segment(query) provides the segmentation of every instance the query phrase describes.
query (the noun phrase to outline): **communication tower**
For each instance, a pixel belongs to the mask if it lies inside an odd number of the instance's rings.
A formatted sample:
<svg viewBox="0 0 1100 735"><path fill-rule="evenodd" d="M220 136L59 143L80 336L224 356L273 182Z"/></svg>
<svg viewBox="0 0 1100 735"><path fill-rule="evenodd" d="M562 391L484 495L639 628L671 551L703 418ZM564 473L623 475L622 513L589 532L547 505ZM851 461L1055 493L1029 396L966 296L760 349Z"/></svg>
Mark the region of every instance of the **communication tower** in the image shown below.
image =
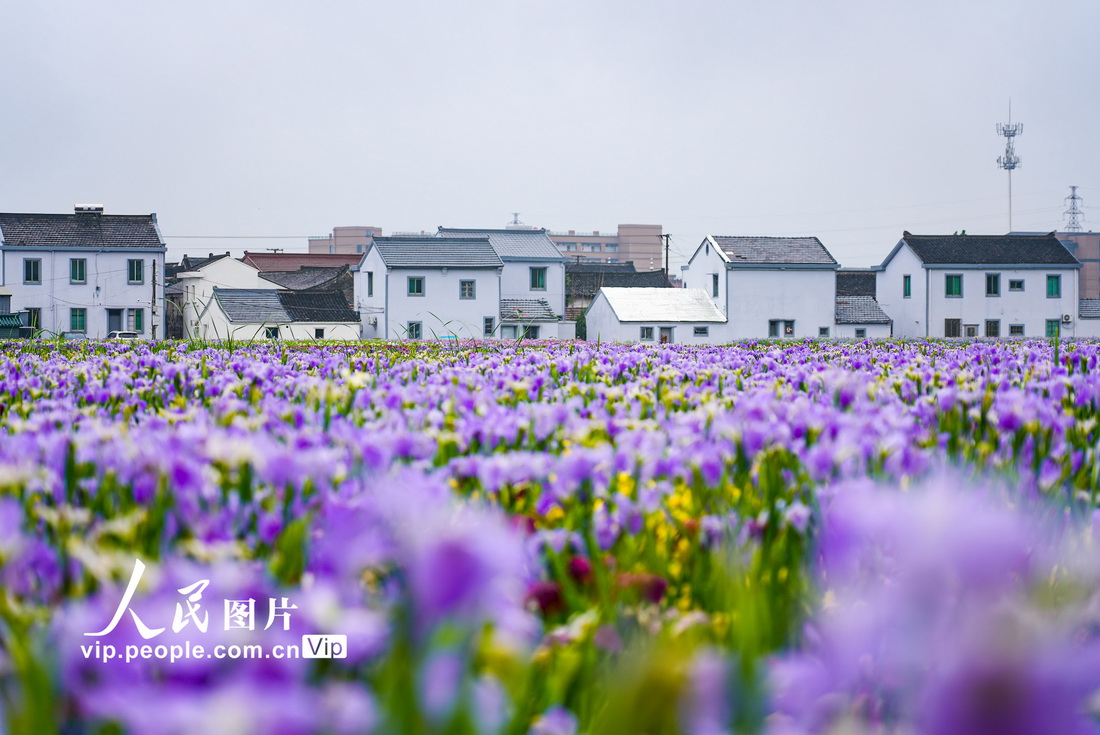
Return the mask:
<svg viewBox="0 0 1100 735"><path fill-rule="evenodd" d="M1022 133L1023 127L1022 123L1011 123L1011 102L1009 108L1009 122L1005 124L997 123L997 133L1006 139L1005 154L997 159L997 165L1008 172L1008 225L1008 231L1012 232L1012 171L1020 165L1020 158L1015 154L1014 145L1014 138Z"/></svg>

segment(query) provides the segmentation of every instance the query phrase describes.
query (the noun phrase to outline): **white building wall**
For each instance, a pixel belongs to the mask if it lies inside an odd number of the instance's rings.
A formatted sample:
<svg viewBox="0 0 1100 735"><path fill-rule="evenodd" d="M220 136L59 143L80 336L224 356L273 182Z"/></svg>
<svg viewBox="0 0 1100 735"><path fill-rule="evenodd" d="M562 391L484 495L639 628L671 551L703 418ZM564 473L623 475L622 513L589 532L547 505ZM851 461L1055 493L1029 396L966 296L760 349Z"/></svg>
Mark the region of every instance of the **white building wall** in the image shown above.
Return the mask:
<svg viewBox="0 0 1100 735"><path fill-rule="evenodd" d="M188 339L216 339L212 315L215 310L206 308L213 301L213 288L279 290L279 286L273 282L260 278L260 272L252 266L235 259L226 257L212 262L199 269L178 274L178 282L183 291L183 308L184 336ZM171 304L165 308L176 308Z"/></svg>
<svg viewBox="0 0 1100 735"><path fill-rule="evenodd" d="M729 334L731 339L768 338L770 320L794 320L794 334L787 337L792 339L817 338L821 327L833 328L835 316L835 271L831 269L812 270L804 269L729 269L727 273Z"/></svg>
<svg viewBox="0 0 1100 735"><path fill-rule="evenodd" d="M716 249L707 238L699 247L692 257L687 266L681 269L683 288L695 288L704 289L723 313L729 316L727 309L728 280L725 275L726 271L726 263ZM717 294L714 289L714 275L718 275Z"/></svg>
<svg viewBox="0 0 1100 735"><path fill-rule="evenodd" d="M1077 324L1078 297L1077 270L1053 268L1027 269L986 269L970 270L934 267L927 269L929 285L929 337L945 337L945 319L960 319L965 337L965 325L977 325L978 336L985 337L985 320L998 320L1000 324L1000 337L1009 337L1011 325L1023 325L1025 337L1045 337L1047 320L1059 321L1062 337L1074 337ZM961 274L963 278L962 297L946 297L945 292L945 277L949 274ZM1047 274L1061 276L1061 297L1049 299L1046 294ZM987 273L1000 274L1000 296L985 296ZM1023 291L1010 291L1009 280L1024 280ZM1071 317L1069 323L1062 323L1062 317L1067 314Z"/></svg>
<svg viewBox="0 0 1100 735"><path fill-rule="evenodd" d="M503 267L500 284L500 299L542 299L548 302L554 313L563 318L565 311L565 262L528 260L506 260ZM547 272L547 289L537 290L531 288L531 268L545 267Z"/></svg>
<svg viewBox="0 0 1100 735"><path fill-rule="evenodd" d="M319 322L298 322L278 324L230 322L218 304L214 302L204 315L201 325L204 339L215 340L231 340L237 342L270 341L267 332L269 328L279 328L279 340L289 341L293 340L310 341L318 339L340 341L358 341L360 337L360 325L356 322L341 323ZM316 335L316 329L324 329L324 336L320 339Z"/></svg>
<svg viewBox="0 0 1100 735"><path fill-rule="evenodd" d="M927 273L922 263L906 244L902 244L898 251L886 266L885 270L878 274L876 284L876 298L883 311L893 320L895 337L927 337L926 295L928 291ZM911 283L911 297L904 297L904 275L909 275Z"/></svg>
<svg viewBox="0 0 1100 735"><path fill-rule="evenodd" d="M484 334L484 319L491 317L495 326L499 323L500 301L500 276L497 269L483 270L448 269L429 270L395 269L384 273L381 284L385 295L385 312L379 320L379 327L386 330L378 335L391 340L407 339L409 322L420 322L423 339L434 339L447 336L454 336L464 339L482 338ZM408 277L423 277L425 286L424 296L409 296L408 291ZM475 283L475 299L460 299L459 281L472 279ZM375 280L376 294L380 284L376 273Z"/></svg>
<svg viewBox="0 0 1100 735"><path fill-rule="evenodd" d="M870 339L884 339L892 336L889 324L836 324L831 335L833 338L852 339L857 338L856 329L862 329L866 331L863 338Z"/></svg>
<svg viewBox="0 0 1100 735"><path fill-rule="evenodd" d="M360 313L361 323L361 335L363 339L377 339L385 337L386 308L386 268L376 248L371 247L353 274L353 292L355 308Z"/></svg>
<svg viewBox="0 0 1100 735"><path fill-rule="evenodd" d="M29 308L41 309L43 329L50 333L59 334L70 331L70 315L73 308L86 308L86 335L91 338L105 338L108 333L108 310L122 309L122 329L127 329L127 312L132 309L141 309L143 314L142 337L149 338L154 334L163 338L163 305L164 253L133 249L83 250L72 248L50 250L21 249L0 251L3 284L12 292L11 309L16 312ZM41 261L40 284L24 284L24 259L37 259ZM84 283L72 283L70 279L70 260L75 258L86 260ZM128 260L142 260L142 282L133 284L128 282ZM156 275L156 306L154 315L153 290L154 264Z"/></svg>
<svg viewBox="0 0 1100 735"><path fill-rule="evenodd" d="M695 345L716 344L725 342L725 324L709 322L694 323L684 322L620 322L604 295L600 292L586 313L587 342L642 342L646 344L660 344L661 327L673 330L670 343ZM650 342L641 340L641 327L652 327L654 339ZM708 331L707 336L695 336L694 331L696 327L705 327Z"/></svg>

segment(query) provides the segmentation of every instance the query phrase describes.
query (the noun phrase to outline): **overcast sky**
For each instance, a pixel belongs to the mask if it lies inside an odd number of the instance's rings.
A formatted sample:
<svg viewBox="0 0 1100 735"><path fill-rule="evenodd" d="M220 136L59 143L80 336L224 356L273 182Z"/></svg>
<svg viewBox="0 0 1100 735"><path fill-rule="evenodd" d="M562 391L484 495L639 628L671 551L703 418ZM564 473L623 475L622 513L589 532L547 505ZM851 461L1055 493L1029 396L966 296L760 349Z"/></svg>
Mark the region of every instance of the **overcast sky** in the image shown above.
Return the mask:
<svg viewBox="0 0 1100 735"><path fill-rule="evenodd" d="M705 235L817 235L844 266L879 263L905 229L918 233L1004 233L1008 227L1007 174L995 164L1005 147L994 126L1011 118L1025 125L1015 147L1023 163L1013 176L1014 230L1060 229L1071 183L1085 199L1086 229L1100 230L1100 5L1096 0L796 0L647 2L643 0L300 2L219 0L59 2L4 2L0 18L0 212L68 212L76 202L104 203L107 213L156 213L173 259L185 252L307 247L305 238L341 225L375 225L388 232L454 227L502 227L517 210L523 222L556 230L613 230L618 223L662 223L677 252L688 255Z"/></svg>

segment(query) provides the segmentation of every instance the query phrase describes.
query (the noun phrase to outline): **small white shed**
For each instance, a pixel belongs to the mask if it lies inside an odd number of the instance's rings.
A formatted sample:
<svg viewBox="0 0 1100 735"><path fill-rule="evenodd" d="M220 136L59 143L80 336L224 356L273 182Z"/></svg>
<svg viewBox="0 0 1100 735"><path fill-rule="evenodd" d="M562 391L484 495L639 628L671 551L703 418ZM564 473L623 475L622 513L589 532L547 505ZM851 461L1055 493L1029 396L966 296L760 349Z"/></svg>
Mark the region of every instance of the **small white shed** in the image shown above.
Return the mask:
<svg viewBox="0 0 1100 735"><path fill-rule="evenodd" d="M727 320L704 289L637 288L606 288L602 287L585 313L587 341L654 342L663 343L712 344L728 341Z"/></svg>

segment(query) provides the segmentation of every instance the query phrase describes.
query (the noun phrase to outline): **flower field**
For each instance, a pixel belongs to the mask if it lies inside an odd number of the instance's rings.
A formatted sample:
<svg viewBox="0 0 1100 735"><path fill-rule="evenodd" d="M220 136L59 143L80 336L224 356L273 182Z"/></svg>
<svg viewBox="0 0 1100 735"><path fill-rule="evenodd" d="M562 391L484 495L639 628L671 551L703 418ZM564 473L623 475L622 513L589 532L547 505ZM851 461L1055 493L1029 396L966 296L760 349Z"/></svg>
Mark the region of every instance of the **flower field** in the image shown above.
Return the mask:
<svg viewBox="0 0 1100 735"><path fill-rule="evenodd" d="M0 719L12 733L506 733L511 734L718 733L1099 733L1100 687L1099 344L1035 342L749 343L725 347L597 345L587 343L276 345L216 348L178 343L84 343L0 343Z"/></svg>

